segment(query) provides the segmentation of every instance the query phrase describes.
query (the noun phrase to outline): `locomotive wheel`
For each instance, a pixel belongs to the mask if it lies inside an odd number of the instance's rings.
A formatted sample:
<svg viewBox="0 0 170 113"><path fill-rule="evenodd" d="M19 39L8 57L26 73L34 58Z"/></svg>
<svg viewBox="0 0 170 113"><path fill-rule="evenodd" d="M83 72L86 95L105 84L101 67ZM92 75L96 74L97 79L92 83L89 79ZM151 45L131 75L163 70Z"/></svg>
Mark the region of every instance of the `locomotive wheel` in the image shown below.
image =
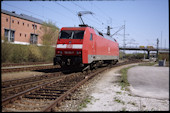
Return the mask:
<svg viewBox="0 0 170 113"><path fill-rule="evenodd" d="M91 73L91 69L88 69L87 72L87 74L90 74Z"/></svg>
<svg viewBox="0 0 170 113"><path fill-rule="evenodd" d="M96 66L94 68L96 71L98 67Z"/></svg>

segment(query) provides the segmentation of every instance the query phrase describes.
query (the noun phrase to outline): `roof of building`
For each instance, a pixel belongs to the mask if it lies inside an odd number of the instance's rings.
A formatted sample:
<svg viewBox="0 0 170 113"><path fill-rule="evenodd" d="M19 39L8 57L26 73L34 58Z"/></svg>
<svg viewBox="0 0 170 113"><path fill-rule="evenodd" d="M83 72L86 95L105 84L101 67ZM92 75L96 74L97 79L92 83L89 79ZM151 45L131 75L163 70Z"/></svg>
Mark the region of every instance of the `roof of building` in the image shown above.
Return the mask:
<svg viewBox="0 0 170 113"><path fill-rule="evenodd" d="M13 16L23 19L34 22L40 24L41 24L45 21L39 20L41 19L34 18L34 17L23 14L19 14L21 15L15 13L15 11L10 12L6 10L1 9L1 13L2 13Z"/></svg>

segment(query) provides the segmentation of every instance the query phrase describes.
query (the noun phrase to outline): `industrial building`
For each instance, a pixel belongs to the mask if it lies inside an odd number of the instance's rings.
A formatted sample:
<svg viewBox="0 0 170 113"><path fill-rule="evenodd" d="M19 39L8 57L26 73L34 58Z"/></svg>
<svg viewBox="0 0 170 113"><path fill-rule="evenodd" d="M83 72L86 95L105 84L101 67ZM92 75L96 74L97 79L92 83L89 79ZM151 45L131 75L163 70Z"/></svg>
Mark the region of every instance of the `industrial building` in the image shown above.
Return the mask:
<svg viewBox="0 0 170 113"><path fill-rule="evenodd" d="M41 37L43 33L42 32L42 27L43 21L39 19L35 18L34 17L23 14L16 14L15 11L10 12L5 10L2 10L1 8L1 40L3 43L4 39L4 38L10 42L16 44L20 44L27 45L31 44L42 45L42 42Z"/></svg>

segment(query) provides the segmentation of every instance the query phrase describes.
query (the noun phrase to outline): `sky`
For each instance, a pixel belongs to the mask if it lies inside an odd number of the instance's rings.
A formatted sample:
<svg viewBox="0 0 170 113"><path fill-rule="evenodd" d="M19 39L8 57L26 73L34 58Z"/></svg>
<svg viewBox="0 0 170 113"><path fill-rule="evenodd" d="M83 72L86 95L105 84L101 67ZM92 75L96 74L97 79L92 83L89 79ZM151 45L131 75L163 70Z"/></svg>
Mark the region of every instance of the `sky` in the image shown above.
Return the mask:
<svg viewBox="0 0 170 113"><path fill-rule="evenodd" d="M111 34L113 34L119 30L125 24L125 42L126 46L152 46L156 48L157 38L159 39L159 47L165 48L169 48L169 1L167 0L111 0L101 1L95 0L93 1L1 1L1 9L6 10L11 12L14 11L18 14L25 14L42 20L47 22L50 21L60 28L65 27L78 27L78 25L82 23L77 15L79 11L90 11L94 14L86 14L82 16L84 23L89 25L104 33L108 31L106 29L108 25L112 27ZM124 42L123 43L124 37L124 28L117 33L117 34L113 36L118 42L119 46L123 46Z"/></svg>

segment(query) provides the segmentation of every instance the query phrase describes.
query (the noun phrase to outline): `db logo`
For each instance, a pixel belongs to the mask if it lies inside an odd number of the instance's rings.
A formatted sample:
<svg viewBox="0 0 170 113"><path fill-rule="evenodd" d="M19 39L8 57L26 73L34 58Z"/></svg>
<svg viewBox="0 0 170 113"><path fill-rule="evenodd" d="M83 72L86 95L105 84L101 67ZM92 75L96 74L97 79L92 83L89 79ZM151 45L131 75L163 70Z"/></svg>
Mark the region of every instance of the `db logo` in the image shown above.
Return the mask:
<svg viewBox="0 0 170 113"><path fill-rule="evenodd" d="M67 47L68 48L72 48L72 44L68 44Z"/></svg>

